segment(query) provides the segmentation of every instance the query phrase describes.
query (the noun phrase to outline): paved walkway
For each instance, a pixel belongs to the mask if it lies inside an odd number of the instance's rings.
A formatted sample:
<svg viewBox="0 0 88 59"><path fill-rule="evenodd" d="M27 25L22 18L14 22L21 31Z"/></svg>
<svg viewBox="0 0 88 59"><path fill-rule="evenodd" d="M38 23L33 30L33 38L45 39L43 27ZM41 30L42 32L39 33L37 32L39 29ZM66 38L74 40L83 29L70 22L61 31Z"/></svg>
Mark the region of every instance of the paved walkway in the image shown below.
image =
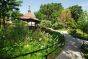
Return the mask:
<svg viewBox="0 0 88 59"><path fill-rule="evenodd" d="M82 44L82 40L78 39L79 38L74 38L70 35L66 32L68 31L60 31L60 33L61 33L65 36L66 44L66 45L64 49L59 56L56 57L56 59L84 59L81 54L82 54L79 48Z"/></svg>

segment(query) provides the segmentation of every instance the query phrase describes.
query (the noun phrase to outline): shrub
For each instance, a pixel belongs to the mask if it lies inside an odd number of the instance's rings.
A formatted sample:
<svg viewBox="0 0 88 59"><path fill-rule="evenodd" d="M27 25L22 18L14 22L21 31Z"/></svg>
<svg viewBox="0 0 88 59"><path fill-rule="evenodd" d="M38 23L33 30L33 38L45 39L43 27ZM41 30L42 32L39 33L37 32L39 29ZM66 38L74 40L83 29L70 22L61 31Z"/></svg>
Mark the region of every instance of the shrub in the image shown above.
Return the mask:
<svg viewBox="0 0 88 59"><path fill-rule="evenodd" d="M22 26L22 22L21 24L20 21L17 21L14 26L10 27L5 30L3 29L4 28L0 29L0 40L1 38L0 43L0 56L8 58L9 56L9 58L12 57L23 54L34 51L44 48L49 47L47 46L52 46L52 45L57 43L60 44L64 42L63 40L64 40L61 34L57 32L52 31L48 29L44 29L47 31L40 31L42 30L36 31L28 30L28 28L25 28L23 24ZM55 47L51 47L53 48L49 48L39 52L32 55L28 55L16 58L17 59L23 59L21 58L25 59L30 58L28 59L37 58L40 59L38 58L42 59L40 58L45 55L55 49ZM46 52L47 51L49 52Z"/></svg>
<svg viewBox="0 0 88 59"><path fill-rule="evenodd" d="M88 33L88 12L84 11L86 12L81 13L83 14L79 17L77 24L78 22L79 29L80 29L85 32Z"/></svg>
<svg viewBox="0 0 88 59"><path fill-rule="evenodd" d="M55 29L60 29L64 28L63 24L55 22L57 23L53 24L52 28Z"/></svg>
<svg viewBox="0 0 88 59"><path fill-rule="evenodd" d="M69 31L69 35L70 34L75 37L77 37L81 39L88 40L88 34L84 32L79 29L75 29L74 31L74 29L70 29Z"/></svg>
<svg viewBox="0 0 88 59"><path fill-rule="evenodd" d="M40 24L38 25L41 27L47 27L45 28L49 27L52 27L52 25L51 21L46 20L42 20Z"/></svg>

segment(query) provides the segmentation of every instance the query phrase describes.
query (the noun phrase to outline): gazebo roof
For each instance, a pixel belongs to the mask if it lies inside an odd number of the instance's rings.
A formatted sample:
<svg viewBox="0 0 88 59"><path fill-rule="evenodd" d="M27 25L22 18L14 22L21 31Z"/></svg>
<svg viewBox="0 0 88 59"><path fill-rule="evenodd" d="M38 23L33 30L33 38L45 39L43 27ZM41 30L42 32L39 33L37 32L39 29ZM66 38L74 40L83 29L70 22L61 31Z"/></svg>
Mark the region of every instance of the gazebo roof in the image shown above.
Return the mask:
<svg viewBox="0 0 88 59"><path fill-rule="evenodd" d="M20 17L20 19L24 20L25 21L29 20L33 20L37 21L38 19L33 15L31 11L27 11L29 12Z"/></svg>

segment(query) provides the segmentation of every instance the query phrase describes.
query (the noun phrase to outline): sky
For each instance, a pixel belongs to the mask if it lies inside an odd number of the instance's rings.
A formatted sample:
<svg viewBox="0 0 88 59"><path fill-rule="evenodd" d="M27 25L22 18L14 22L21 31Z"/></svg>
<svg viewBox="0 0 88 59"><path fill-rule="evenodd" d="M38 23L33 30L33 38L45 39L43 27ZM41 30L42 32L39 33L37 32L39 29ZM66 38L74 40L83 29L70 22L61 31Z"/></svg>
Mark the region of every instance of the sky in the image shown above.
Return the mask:
<svg viewBox="0 0 88 59"><path fill-rule="evenodd" d="M88 11L88 0L23 0L23 2L20 7L21 14L22 12L23 14L27 13L29 9L33 12L35 12L39 10L41 5L42 4L44 4L53 3L51 2L56 3L62 3L62 6L65 8L67 8L74 5L78 5L82 6L82 7L84 11Z"/></svg>

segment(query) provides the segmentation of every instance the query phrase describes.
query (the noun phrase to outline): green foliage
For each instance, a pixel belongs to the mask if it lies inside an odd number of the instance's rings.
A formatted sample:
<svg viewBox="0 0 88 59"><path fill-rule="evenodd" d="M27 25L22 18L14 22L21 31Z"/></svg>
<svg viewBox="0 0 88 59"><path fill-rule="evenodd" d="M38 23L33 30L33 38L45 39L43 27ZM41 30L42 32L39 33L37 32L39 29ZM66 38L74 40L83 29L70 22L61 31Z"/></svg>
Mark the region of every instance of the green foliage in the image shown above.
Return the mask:
<svg viewBox="0 0 88 59"><path fill-rule="evenodd" d="M61 4L62 3L49 3L51 4L47 4L41 5L41 6L39 11L35 13L36 17L40 20L47 20L52 21L53 24L56 20L57 18L57 15L58 17L60 12L63 8Z"/></svg>
<svg viewBox="0 0 88 59"><path fill-rule="evenodd" d="M78 20L78 22L77 22L79 26L80 29L87 33L88 33L88 12L85 11L85 13L84 11Z"/></svg>
<svg viewBox="0 0 88 59"><path fill-rule="evenodd" d="M84 57L86 58L84 59L88 59L88 45L87 47L86 43L82 44L82 46L80 48L82 52Z"/></svg>
<svg viewBox="0 0 88 59"><path fill-rule="evenodd" d="M41 5L40 10L37 12L35 12L36 17L40 20L41 20L40 27L50 27L50 29L53 25L54 26L56 27L54 28L58 27L59 23L58 25L56 24L57 20L57 17L60 16L61 10L63 10L63 8L61 4L62 3L51 3L47 4ZM57 26L55 26L55 25L56 25Z"/></svg>
<svg viewBox="0 0 88 59"><path fill-rule="evenodd" d="M52 28L55 29L60 29L64 28L64 25L61 23L57 22L53 24Z"/></svg>
<svg viewBox="0 0 88 59"><path fill-rule="evenodd" d="M88 40L88 34L83 32L82 30L78 29L70 29L69 32L72 36L77 37L81 39Z"/></svg>
<svg viewBox="0 0 88 59"><path fill-rule="evenodd" d="M16 41L17 39L17 42L20 38L20 40L24 40L28 33L27 34L28 28L27 30L25 26L24 28L24 23L22 21L16 20L14 23L14 27L7 27L10 29L7 29L9 33L8 33L7 37L8 36L7 38L11 40L12 39Z"/></svg>
<svg viewBox="0 0 88 59"><path fill-rule="evenodd" d="M76 29L70 29L68 30L69 34L70 34L75 37L76 35Z"/></svg>
<svg viewBox="0 0 88 59"><path fill-rule="evenodd" d="M0 19L1 17L0 21L1 21L4 23L2 24L5 29L5 21L9 19L10 20L15 19L19 16L17 15L20 15L19 11L17 10L19 10L18 7L20 6L21 2L21 0L0 0ZM1 19L2 19L3 20L1 20Z"/></svg>
<svg viewBox="0 0 88 59"><path fill-rule="evenodd" d="M69 9L65 9L61 11L60 17L58 17L59 24L60 23L62 23L65 28L75 28L76 27L76 23L71 16L71 11Z"/></svg>
<svg viewBox="0 0 88 59"><path fill-rule="evenodd" d="M20 54L21 51L19 50L21 50L23 45L22 41L24 41L27 35L27 29L24 28L20 22L19 23L19 24L20 25L16 26L18 24L17 21L14 25L14 27L10 27L6 29L2 28L0 28L0 58L3 57L10 57L15 55L16 54Z"/></svg>
<svg viewBox="0 0 88 59"><path fill-rule="evenodd" d="M51 21L46 20L42 20L40 24L38 25L41 27L47 27L45 28L49 27L52 27L52 25Z"/></svg>
<svg viewBox="0 0 88 59"><path fill-rule="evenodd" d="M10 57L8 58L13 57L17 55L23 54L34 51L44 48L48 46L51 46L57 43L60 44L61 44L65 41L62 40L64 40L62 35L60 33L49 30L46 31L48 32L40 31L41 30L37 31L32 31L27 29L29 28L24 27L24 23L20 21L18 21L18 20L14 22L14 26L7 28L7 30L6 30L2 28L0 28L0 57L7 57L5 58ZM28 58L34 59L32 58L36 58L40 59L38 58L42 59L45 57L43 56L55 49L55 47L51 47L51 48L46 49L42 51L35 53L31 55L27 55L16 58L17 59L28 59L26 58L30 59ZM49 52L46 52L47 51Z"/></svg>
<svg viewBox="0 0 88 59"><path fill-rule="evenodd" d="M10 11L11 15L9 18L9 20L13 20L11 21L16 20L22 15L19 10L14 10L16 11Z"/></svg>
<svg viewBox="0 0 88 59"><path fill-rule="evenodd" d="M81 15L83 11L81 6L77 5L76 5L69 7L69 8L71 12L72 17L77 23L77 20Z"/></svg>
<svg viewBox="0 0 88 59"><path fill-rule="evenodd" d="M40 20L45 20L46 19L46 15L42 14L39 10L38 12L35 12L36 17Z"/></svg>

